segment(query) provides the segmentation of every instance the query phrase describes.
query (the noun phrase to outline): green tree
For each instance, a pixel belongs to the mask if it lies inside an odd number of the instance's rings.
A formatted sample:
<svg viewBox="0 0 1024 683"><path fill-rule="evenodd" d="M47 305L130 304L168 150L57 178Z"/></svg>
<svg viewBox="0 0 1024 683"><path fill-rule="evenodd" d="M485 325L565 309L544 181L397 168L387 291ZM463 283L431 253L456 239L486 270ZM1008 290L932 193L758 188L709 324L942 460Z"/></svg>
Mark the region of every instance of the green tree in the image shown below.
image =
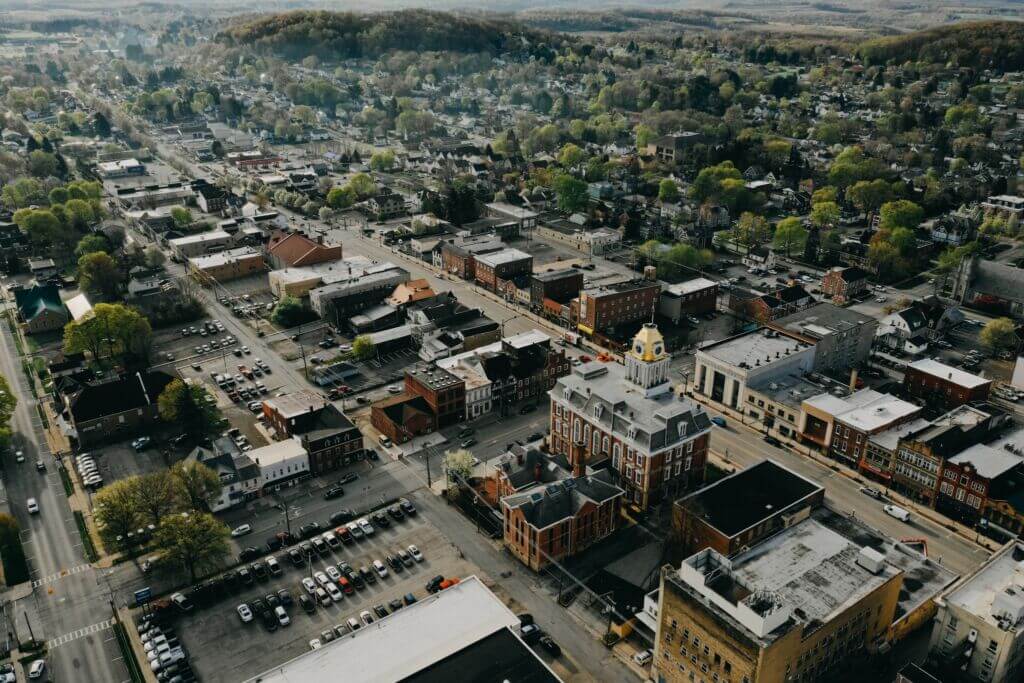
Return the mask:
<svg viewBox="0 0 1024 683"><path fill-rule="evenodd" d="M143 519L144 523L158 526L164 517L177 509L179 502L177 482L168 470L163 470L135 477L136 483L136 503L139 514Z"/></svg>
<svg viewBox="0 0 1024 683"><path fill-rule="evenodd" d="M100 252L109 253L111 247L106 237L101 234L94 233L84 236L78 243L74 254L80 258L87 254Z"/></svg>
<svg viewBox="0 0 1024 683"><path fill-rule="evenodd" d="M27 168L30 174L38 178L44 178L54 176L57 174L58 163L55 155L41 150L36 150L29 153Z"/></svg>
<svg viewBox="0 0 1024 683"><path fill-rule="evenodd" d="M979 342L991 353L998 353L1002 351L1012 350L1017 347L1018 341L1014 322L1010 318L1002 317L990 321L984 326L979 334Z"/></svg>
<svg viewBox="0 0 1024 683"><path fill-rule="evenodd" d="M170 212L171 217L176 227L180 229L185 229L192 225L193 221L193 217L190 210L185 207L173 207Z"/></svg>
<svg viewBox="0 0 1024 683"><path fill-rule="evenodd" d="M307 307L298 299L294 297L284 296L274 308L271 317L272 322L279 327L289 328L306 323L316 317L312 310Z"/></svg>
<svg viewBox="0 0 1024 683"><path fill-rule="evenodd" d="M78 283L82 290L95 300L113 301L118 297L122 279L122 275L114 259L107 253L100 251L85 254L78 259Z"/></svg>
<svg viewBox="0 0 1024 683"><path fill-rule="evenodd" d="M673 203L678 201L680 195L678 186L675 181L670 178L665 178L660 181L658 196L659 200L664 203Z"/></svg>
<svg viewBox="0 0 1024 683"><path fill-rule="evenodd" d="M373 154L370 160L369 165L372 170L380 172L383 171L390 171L394 168L396 161L394 152L389 149Z"/></svg>
<svg viewBox="0 0 1024 683"><path fill-rule="evenodd" d="M217 429L221 420L221 415L214 402L209 401L210 395L201 384L186 383L181 380L172 380L158 396L158 410L161 418L166 422L180 427L184 433L194 438L211 433Z"/></svg>
<svg viewBox="0 0 1024 683"><path fill-rule="evenodd" d="M6 378L0 374L0 450L4 449L10 445L12 433L11 422L17 403L17 398L12 391Z"/></svg>
<svg viewBox="0 0 1024 683"><path fill-rule="evenodd" d="M190 583L194 583L201 574L219 567L230 551L229 541L230 532L225 524L206 512L193 512L169 515L163 519L154 537L154 545L160 555L162 564L187 571Z"/></svg>
<svg viewBox="0 0 1024 683"><path fill-rule="evenodd" d="M722 182L726 180L742 181L742 175L739 170L735 168L731 161L726 161L714 166L705 168L700 171L690 189L690 197L701 203L719 197L723 191Z"/></svg>
<svg viewBox="0 0 1024 683"><path fill-rule="evenodd" d="M876 212L883 204L892 200L892 189L889 183L882 179L877 179L870 181L858 181L846 190L846 198L862 213Z"/></svg>
<svg viewBox="0 0 1024 683"><path fill-rule="evenodd" d="M166 255L158 248L154 246L146 247L144 254L145 264L151 268L160 268L166 263Z"/></svg>
<svg viewBox="0 0 1024 683"><path fill-rule="evenodd" d="M553 188L556 192L559 209L566 212L576 212L586 207L588 202L587 184L583 181L565 173L556 175L553 181Z"/></svg>
<svg viewBox="0 0 1024 683"><path fill-rule="evenodd" d="M812 207L809 219L814 226L821 228L834 227L838 222L840 215L839 205L834 202L820 202Z"/></svg>
<svg viewBox="0 0 1024 683"><path fill-rule="evenodd" d="M216 472L202 463L191 461L180 461L171 467L170 473L174 482L175 494L181 502L187 509L195 511L208 511L221 494L222 486L219 476Z"/></svg>
<svg viewBox="0 0 1024 683"><path fill-rule="evenodd" d="M571 168L579 164L585 159L586 155L583 149L572 143L567 143L562 148L558 156L559 164L565 168Z"/></svg>
<svg viewBox="0 0 1024 683"><path fill-rule="evenodd" d="M99 490L94 497L94 513L99 533L107 548L119 549L118 539L124 539L142 524L142 517L140 513L138 498L139 487L136 476L115 481Z"/></svg>
<svg viewBox="0 0 1024 683"><path fill-rule="evenodd" d="M763 144L764 153L770 167L774 169L781 169L788 161L790 157L792 146L789 141L781 139L771 139L765 141Z"/></svg>
<svg viewBox="0 0 1024 683"><path fill-rule="evenodd" d="M66 222L77 231L83 231L98 218L92 204L85 199L71 198L63 205L67 218Z"/></svg>
<svg viewBox="0 0 1024 683"><path fill-rule="evenodd" d="M744 212L738 220L733 232L733 238L736 243L749 249L767 242L770 234L770 228L766 219L750 212Z"/></svg>
<svg viewBox="0 0 1024 683"><path fill-rule="evenodd" d="M349 180L348 185L356 194L361 200L372 196L377 193L377 187L373 180L368 174L362 173L357 173Z"/></svg>
<svg viewBox="0 0 1024 683"><path fill-rule="evenodd" d="M794 250L802 250L806 241L808 234L807 230L804 228L800 219L796 217L788 217L778 222L773 238L773 245L784 252L788 258Z"/></svg>
<svg viewBox="0 0 1024 683"><path fill-rule="evenodd" d="M882 204L880 210L880 229L892 230L896 228L916 229L922 221L924 216L923 209L915 203L907 200L898 200Z"/></svg>
<svg viewBox="0 0 1024 683"><path fill-rule="evenodd" d="M352 187L347 186L331 188L327 196L327 203L329 207L338 210L346 209L352 206L357 200L357 193Z"/></svg>
<svg viewBox="0 0 1024 683"><path fill-rule="evenodd" d="M368 360L376 356L376 349L373 341L368 335L360 335L353 341L352 348L352 356L359 360Z"/></svg>
<svg viewBox="0 0 1024 683"><path fill-rule="evenodd" d="M456 449L445 452L444 467L447 474L449 485L449 495L453 496L458 494L461 489L461 485L469 480L472 475L474 466L473 463L474 457L471 451L467 449Z"/></svg>
<svg viewBox="0 0 1024 683"><path fill-rule="evenodd" d="M903 271L904 263L898 249L887 241L873 241L869 246L867 255L868 263L875 271L881 279L888 281Z"/></svg>

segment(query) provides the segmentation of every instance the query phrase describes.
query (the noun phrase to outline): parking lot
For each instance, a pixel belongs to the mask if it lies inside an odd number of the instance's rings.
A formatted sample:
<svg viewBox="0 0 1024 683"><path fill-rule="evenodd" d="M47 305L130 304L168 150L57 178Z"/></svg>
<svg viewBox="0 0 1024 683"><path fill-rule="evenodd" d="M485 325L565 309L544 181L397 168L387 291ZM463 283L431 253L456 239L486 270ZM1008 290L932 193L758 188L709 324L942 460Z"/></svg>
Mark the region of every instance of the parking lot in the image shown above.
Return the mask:
<svg viewBox="0 0 1024 683"><path fill-rule="evenodd" d="M233 592L212 605L199 607L178 623L179 635L191 654L193 665L204 681L234 681L243 680L309 650L311 639L326 639L324 632L340 625L343 632L347 632L346 621L366 610L373 612L375 606L383 606L410 593L421 599L426 593L425 584L437 575L460 577L480 573L479 569L464 559L433 524L421 513L376 530L369 539L342 546L326 555L314 555L309 566L295 567L284 550L276 553L283 575ZM344 561L356 570L411 544L417 545L425 558L397 575L390 566L387 576L345 597L339 602L317 607L314 613L308 615L298 604L299 595L304 592L301 580L325 569L329 565ZM249 623L242 623L236 610L238 605L276 592L285 588L295 602L286 608L292 624L268 633L258 617Z"/></svg>

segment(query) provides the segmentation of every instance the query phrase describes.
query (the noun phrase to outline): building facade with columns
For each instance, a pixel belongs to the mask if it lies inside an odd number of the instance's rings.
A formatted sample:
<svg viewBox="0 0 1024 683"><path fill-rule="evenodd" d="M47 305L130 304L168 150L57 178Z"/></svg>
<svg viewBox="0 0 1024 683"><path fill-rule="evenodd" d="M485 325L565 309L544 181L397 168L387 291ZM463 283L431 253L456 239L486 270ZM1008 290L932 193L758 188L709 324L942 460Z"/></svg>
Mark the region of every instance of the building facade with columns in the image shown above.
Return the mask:
<svg viewBox="0 0 1024 683"><path fill-rule="evenodd" d="M668 496L675 496L702 483L711 427L710 418L701 406L677 399L669 379L670 357L666 351L664 340L654 324L645 324L635 337L624 357L624 364L592 362L576 367L572 373L560 379L549 393L551 401L550 427L552 452L565 456L574 469L608 462L617 477L617 484L625 490L624 502L642 510Z"/></svg>

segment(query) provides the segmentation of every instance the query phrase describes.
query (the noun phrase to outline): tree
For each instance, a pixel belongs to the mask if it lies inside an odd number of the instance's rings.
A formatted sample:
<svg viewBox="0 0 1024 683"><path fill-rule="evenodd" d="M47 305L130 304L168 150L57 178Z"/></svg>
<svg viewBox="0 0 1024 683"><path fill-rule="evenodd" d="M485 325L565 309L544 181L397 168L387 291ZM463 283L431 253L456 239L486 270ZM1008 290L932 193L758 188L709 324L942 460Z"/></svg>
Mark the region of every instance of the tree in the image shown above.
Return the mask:
<svg viewBox="0 0 1024 683"><path fill-rule="evenodd" d="M769 166L773 169L781 169L783 165L787 163L791 155L792 146L789 141L781 139L770 139L763 143L764 152Z"/></svg>
<svg viewBox="0 0 1024 683"><path fill-rule="evenodd" d="M35 150L29 154L27 168L31 175L40 178L45 178L57 175L58 163L54 154L39 150Z"/></svg>
<svg viewBox="0 0 1024 683"><path fill-rule="evenodd" d="M568 143L561 148L558 159L560 165L568 169L577 165L583 161L586 156L585 152L578 146L572 143Z"/></svg>
<svg viewBox="0 0 1024 683"><path fill-rule="evenodd" d="M144 523L158 526L164 517L172 512L177 508L179 501L176 481L171 475L169 471L158 471L132 478L136 483L136 499L137 509Z"/></svg>
<svg viewBox="0 0 1024 683"><path fill-rule="evenodd" d="M876 211L885 203L892 199L892 189L889 183L882 179L877 179L870 181L858 181L847 189L846 197L862 214Z"/></svg>
<svg viewBox="0 0 1024 683"><path fill-rule="evenodd" d="M761 216L748 212L744 212L740 217L733 231L733 238L735 242L749 249L764 243L768 240L770 229L767 220Z"/></svg>
<svg viewBox="0 0 1024 683"><path fill-rule="evenodd" d="M190 583L194 583L203 572L217 568L230 551L228 540L230 533L228 527L207 512L192 512L171 515L162 519L154 537L154 545L161 557L161 563L187 571Z"/></svg>
<svg viewBox="0 0 1024 683"><path fill-rule="evenodd" d="M159 268L163 266L166 261L166 255L158 248L154 246L150 246L145 249L144 256L146 265L151 268Z"/></svg>
<svg viewBox="0 0 1024 683"><path fill-rule="evenodd" d="M665 178L660 181L658 196L659 200L664 203L673 203L679 200L679 188L675 181L670 178Z"/></svg>
<svg viewBox="0 0 1024 683"><path fill-rule="evenodd" d="M880 210L880 219L879 228L892 230L896 228L916 229L922 221L924 216L923 209L915 203L907 200L898 200L882 204Z"/></svg>
<svg viewBox="0 0 1024 683"><path fill-rule="evenodd" d="M176 227L182 229L189 227L193 222L193 218L190 210L185 207L173 207L170 212L171 217Z"/></svg>
<svg viewBox="0 0 1024 683"><path fill-rule="evenodd" d="M123 541L129 533L138 528L142 522L139 511L137 478L132 477L113 482L99 490L94 497L94 513L98 529L101 537L108 548L117 548L119 537Z"/></svg>
<svg viewBox="0 0 1024 683"><path fill-rule="evenodd" d="M990 321L984 326L979 334L979 341L989 352L994 354L1003 351L1015 349L1018 343L1014 321L1009 318L1001 317Z"/></svg>
<svg viewBox="0 0 1024 683"><path fill-rule="evenodd" d="M120 290L122 276L113 258L105 252L99 251L85 254L78 259L78 278L79 286L92 298L108 301L112 301L116 299Z"/></svg>
<svg viewBox="0 0 1024 683"><path fill-rule="evenodd" d="M868 263L878 274L880 278L887 281L892 279L903 270L903 260L897 248L888 242L884 241L873 241L869 246L867 255Z"/></svg>
<svg viewBox="0 0 1024 683"><path fill-rule="evenodd" d="M96 112L93 117L92 125L94 133L101 138L108 138L111 134L111 126L106 116L101 112Z"/></svg>
<svg viewBox="0 0 1024 683"><path fill-rule="evenodd" d="M78 242L74 254L80 258L87 254L100 252L109 253L111 247L106 237L101 234L92 233L85 236Z"/></svg>
<svg viewBox="0 0 1024 683"><path fill-rule="evenodd" d="M794 249L798 250L802 250L808 236L808 232L803 226L799 218L795 217L787 217L777 224L773 240L773 244L776 248L782 250L788 258Z"/></svg>
<svg viewBox="0 0 1024 683"><path fill-rule="evenodd" d="M375 171L390 171L394 168L396 161L394 152L389 149L372 154L369 164L370 168Z"/></svg>
<svg viewBox="0 0 1024 683"><path fill-rule="evenodd" d="M372 178L367 173L357 173L349 180L348 185L356 194L361 200L372 196L377 193L377 187Z"/></svg>
<svg viewBox="0 0 1024 683"><path fill-rule="evenodd" d="M201 384L187 384L181 380L173 380L164 389L158 397L158 410L161 418L166 422L175 424L182 428L183 432L193 438L212 433L220 425L221 415L214 402L207 400L211 396Z"/></svg>
<svg viewBox="0 0 1024 683"><path fill-rule="evenodd" d="M221 493L222 486L219 476L214 470L199 462L180 461L171 467L170 474L174 482L176 494L185 508L196 511L209 510L214 502L218 499Z"/></svg>
<svg viewBox="0 0 1024 683"><path fill-rule="evenodd" d="M457 492L460 488L459 484L467 482L472 475L474 466L473 462L474 458L473 454L467 449L458 449L445 452L444 465L450 485L450 491Z"/></svg>
<svg viewBox="0 0 1024 683"><path fill-rule="evenodd" d="M316 317L314 312L303 304L299 299L289 296L284 296L275 307L271 315L271 321L279 327L288 328L294 327L308 322Z"/></svg>
<svg viewBox="0 0 1024 683"><path fill-rule="evenodd" d="M87 200L79 198L73 198L64 203L64 210L67 216L66 223L78 231L83 231L98 218L92 204Z"/></svg>
<svg viewBox="0 0 1024 683"><path fill-rule="evenodd" d="M11 422L17 403L17 398L11 390L10 386L6 378L0 374L0 451L10 445L12 433L11 426Z"/></svg>
<svg viewBox="0 0 1024 683"><path fill-rule="evenodd" d="M583 181L565 173L556 176L553 182L553 188L557 195L559 209L566 212L575 212L586 207L588 200L587 184Z"/></svg>
<svg viewBox="0 0 1024 683"><path fill-rule="evenodd" d="M351 207L357 199L357 193L351 186L347 186L331 188L327 196L327 203L330 208L340 210Z"/></svg>
<svg viewBox="0 0 1024 683"><path fill-rule="evenodd" d="M359 360L368 360L376 356L376 349L373 341L368 335L360 335L352 342L352 356Z"/></svg>
<svg viewBox="0 0 1024 683"><path fill-rule="evenodd" d="M20 528L16 519L8 513L0 513L0 559L2 559L4 578L9 587L29 580L30 575L20 536Z"/></svg>
<svg viewBox="0 0 1024 683"><path fill-rule="evenodd" d="M824 229L825 228L834 227L838 222L840 215L839 205L834 202L820 202L812 207L810 218L811 223L817 227Z"/></svg>
<svg viewBox="0 0 1024 683"><path fill-rule="evenodd" d="M739 170L735 168L731 161L726 161L714 166L705 168L701 170L690 189L691 198L699 202L703 202L720 197L723 191L723 181L730 180L742 182L742 175Z"/></svg>

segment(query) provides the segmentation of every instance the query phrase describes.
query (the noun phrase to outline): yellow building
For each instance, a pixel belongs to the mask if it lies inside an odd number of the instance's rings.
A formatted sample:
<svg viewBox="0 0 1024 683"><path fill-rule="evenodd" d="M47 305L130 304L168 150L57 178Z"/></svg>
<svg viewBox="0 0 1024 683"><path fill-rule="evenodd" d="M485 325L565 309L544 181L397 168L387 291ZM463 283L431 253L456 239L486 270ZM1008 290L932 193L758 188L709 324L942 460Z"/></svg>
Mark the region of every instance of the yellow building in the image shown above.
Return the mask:
<svg viewBox="0 0 1024 683"><path fill-rule="evenodd" d="M728 558L709 548L688 557L678 569L667 566L662 569L655 651L651 677L659 682L752 683L807 683L824 680L846 660L872 652L884 642L895 617L905 574L901 560L890 561L891 547L862 547L814 516L798 522L761 543Z"/></svg>

